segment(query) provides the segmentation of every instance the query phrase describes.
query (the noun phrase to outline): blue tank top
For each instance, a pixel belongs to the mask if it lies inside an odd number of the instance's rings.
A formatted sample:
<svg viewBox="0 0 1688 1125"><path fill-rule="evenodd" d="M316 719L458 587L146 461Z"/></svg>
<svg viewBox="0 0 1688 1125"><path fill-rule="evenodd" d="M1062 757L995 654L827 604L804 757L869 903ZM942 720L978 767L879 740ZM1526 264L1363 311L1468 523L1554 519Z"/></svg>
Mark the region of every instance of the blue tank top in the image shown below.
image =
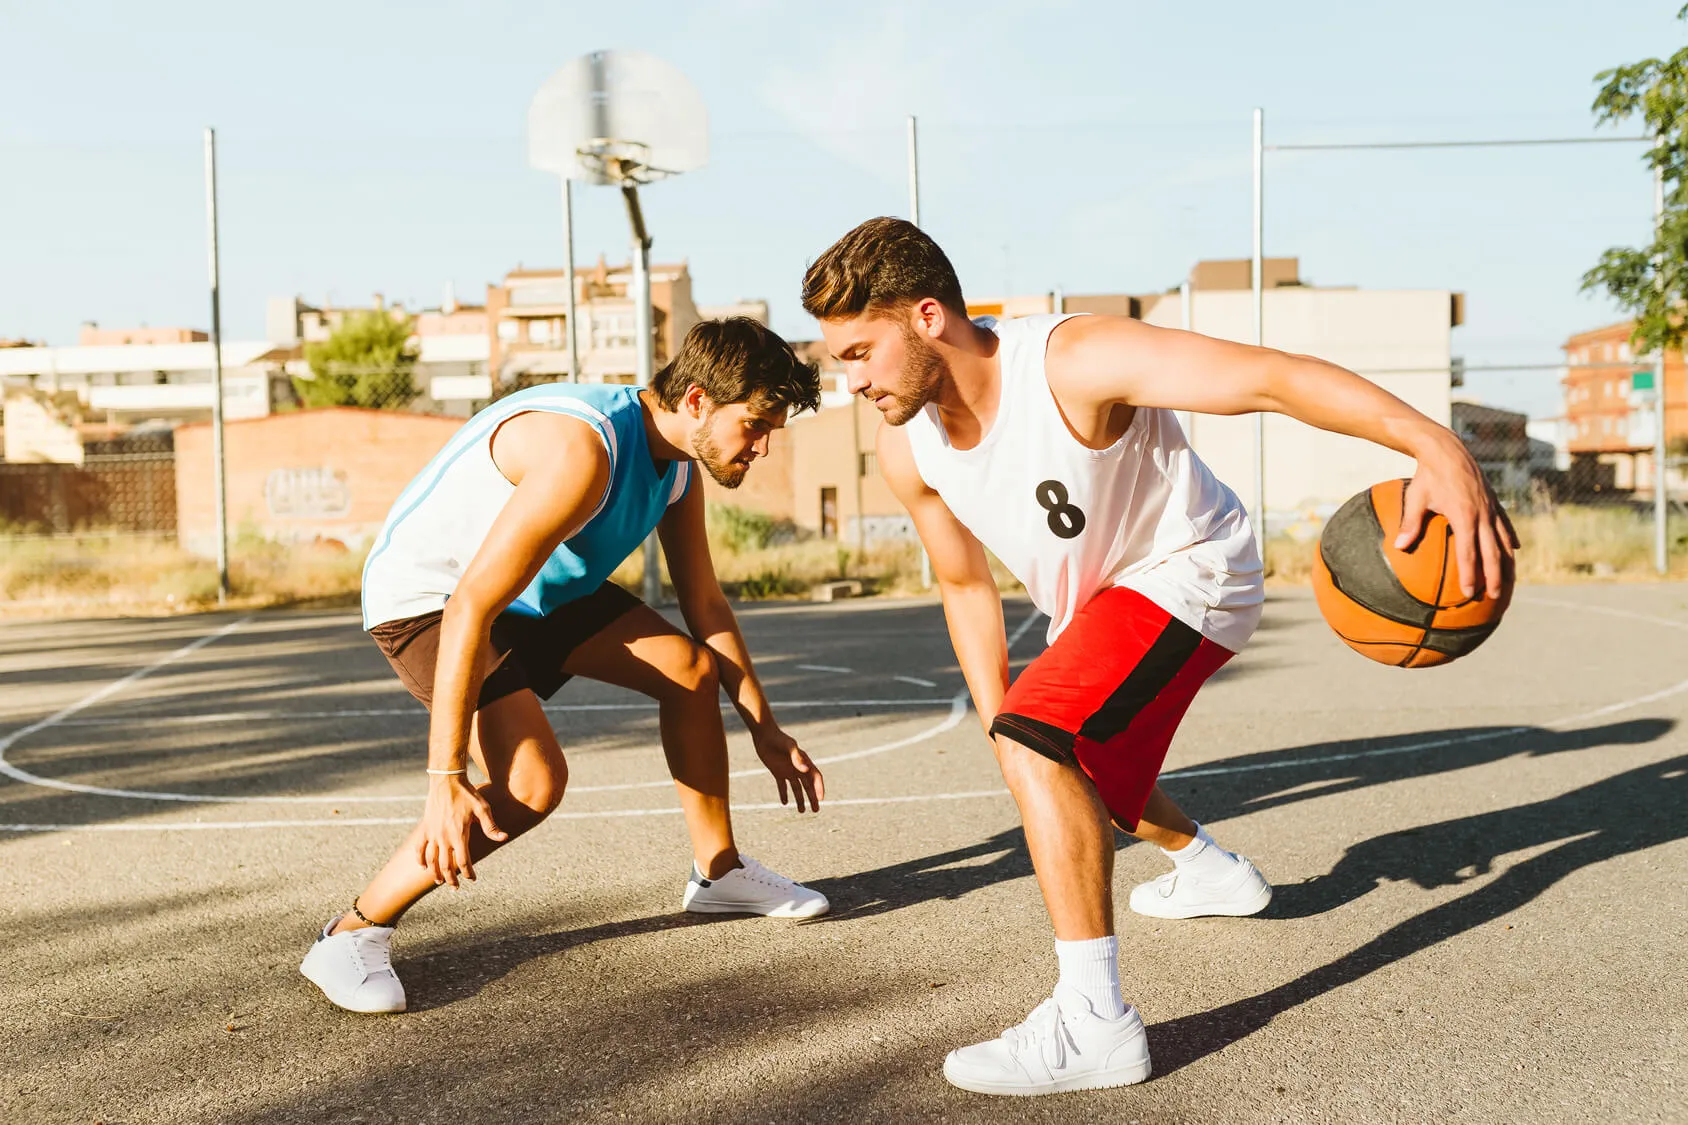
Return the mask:
<svg viewBox="0 0 1688 1125"><path fill-rule="evenodd" d="M491 460L491 438L503 422L524 412L543 411L569 415L591 424L603 442L610 460L610 483L586 525L552 552L536 576L506 611L537 618L593 591L648 537L670 505L684 496L691 482L690 461L654 462L648 444L638 387L601 384L552 384L529 388L500 399L475 415L445 445L398 497L378 534L363 571L364 628L441 609L515 489Z"/></svg>

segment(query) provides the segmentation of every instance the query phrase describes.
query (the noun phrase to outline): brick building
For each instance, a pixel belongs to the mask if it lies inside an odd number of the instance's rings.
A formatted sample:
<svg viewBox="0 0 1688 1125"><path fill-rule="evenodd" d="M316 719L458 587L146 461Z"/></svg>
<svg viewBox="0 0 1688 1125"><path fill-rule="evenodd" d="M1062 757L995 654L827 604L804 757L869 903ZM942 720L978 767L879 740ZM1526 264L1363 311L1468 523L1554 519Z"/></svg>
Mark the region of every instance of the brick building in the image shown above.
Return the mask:
<svg viewBox="0 0 1688 1125"><path fill-rule="evenodd" d="M1598 482L1598 489L1651 490L1656 421L1650 396L1636 394L1633 379L1638 370L1652 376L1653 362L1635 357L1631 342L1633 322L1627 321L1572 335L1563 346L1567 361L1563 379L1568 450L1572 456L1572 478ZM1669 352L1665 361L1666 443L1688 439L1688 373L1680 353Z"/></svg>
<svg viewBox="0 0 1688 1125"><path fill-rule="evenodd" d="M370 409L341 407L291 412L226 424L226 505L230 534L253 533L278 542L332 541L360 550L372 540L400 492L463 423L461 418ZM204 556L215 552L215 510L209 423L180 425L175 431L176 531L184 548Z"/></svg>

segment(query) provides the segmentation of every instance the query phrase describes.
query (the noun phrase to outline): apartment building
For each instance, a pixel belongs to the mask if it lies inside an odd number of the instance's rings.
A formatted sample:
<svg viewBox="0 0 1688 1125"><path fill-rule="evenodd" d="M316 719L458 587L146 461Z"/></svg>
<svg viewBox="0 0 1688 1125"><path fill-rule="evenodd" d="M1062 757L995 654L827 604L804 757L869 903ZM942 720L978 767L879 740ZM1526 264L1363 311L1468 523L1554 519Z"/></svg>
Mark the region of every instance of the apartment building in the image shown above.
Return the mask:
<svg viewBox="0 0 1688 1125"><path fill-rule="evenodd" d="M1616 490L1653 489L1653 452L1657 422L1655 397L1651 390L1656 371L1651 358L1635 356L1631 342L1633 321L1626 321L1571 335L1563 346L1567 361L1562 376L1567 444L1573 463L1573 475L1598 481ZM1664 371L1666 443L1688 439L1688 371L1679 352L1667 352Z"/></svg>

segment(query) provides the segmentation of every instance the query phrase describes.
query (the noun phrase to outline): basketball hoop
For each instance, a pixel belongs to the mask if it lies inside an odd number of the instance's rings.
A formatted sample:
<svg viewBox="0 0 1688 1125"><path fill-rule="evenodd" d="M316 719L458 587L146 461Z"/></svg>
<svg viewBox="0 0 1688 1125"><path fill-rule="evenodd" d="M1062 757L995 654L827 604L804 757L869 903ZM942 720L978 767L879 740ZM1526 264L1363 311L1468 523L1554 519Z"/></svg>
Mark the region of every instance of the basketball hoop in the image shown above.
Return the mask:
<svg viewBox="0 0 1688 1125"><path fill-rule="evenodd" d="M574 60L552 75L536 94L529 108L529 160L533 166L568 179L609 186L637 186L699 168L708 161L707 112L697 91L681 72L659 58L637 51L597 51Z"/></svg>
<svg viewBox="0 0 1688 1125"><path fill-rule="evenodd" d="M678 170L658 168L651 165L650 147L640 142L600 138L596 138L579 147L576 153L580 167L589 172L594 180L623 187L644 185L678 174Z"/></svg>

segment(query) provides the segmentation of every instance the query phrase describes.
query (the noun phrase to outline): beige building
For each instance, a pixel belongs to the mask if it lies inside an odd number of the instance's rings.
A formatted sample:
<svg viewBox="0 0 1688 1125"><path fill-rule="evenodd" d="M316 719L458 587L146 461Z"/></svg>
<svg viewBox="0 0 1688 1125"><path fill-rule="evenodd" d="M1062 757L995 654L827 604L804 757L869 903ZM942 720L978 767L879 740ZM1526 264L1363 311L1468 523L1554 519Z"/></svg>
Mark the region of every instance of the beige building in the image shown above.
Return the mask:
<svg viewBox="0 0 1688 1125"><path fill-rule="evenodd" d="M1283 259L1278 270L1269 272L1263 299L1263 343L1269 347L1328 360L1356 371L1444 426L1451 422L1452 329L1463 322L1463 295L1446 290L1366 290L1349 287L1322 288L1298 280L1295 259ZM1327 509L1379 481L1412 473L1412 459L1367 442L1316 429L1281 415L1265 416L1265 499L1269 515L1288 518L1310 509ZM1252 341L1253 309L1247 262L1199 264L1192 277L1188 325L1196 332L1228 340ZM1185 425L1197 454L1250 506L1255 494L1254 416L1193 415ZM1185 313L1179 292L1142 298L1141 318L1149 324L1182 327Z"/></svg>

